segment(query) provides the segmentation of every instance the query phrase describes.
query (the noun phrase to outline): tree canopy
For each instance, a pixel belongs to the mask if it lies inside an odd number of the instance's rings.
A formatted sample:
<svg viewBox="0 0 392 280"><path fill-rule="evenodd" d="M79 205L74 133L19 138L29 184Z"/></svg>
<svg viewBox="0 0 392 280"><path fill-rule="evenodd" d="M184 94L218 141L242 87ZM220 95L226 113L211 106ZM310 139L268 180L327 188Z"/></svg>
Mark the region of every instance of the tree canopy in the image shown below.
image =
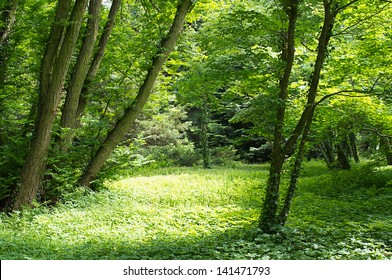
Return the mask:
<svg viewBox="0 0 392 280"><path fill-rule="evenodd" d="M260 216L260 229L271 233L287 219L304 157L324 159L330 169L349 169L353 163L365 158L376 159L382 164L392 165L392 99L391 94L392 30L392 1L348 0L255 1L223 0L112 0L57 0L5 0L0 7L0 205L4 211L20 209L38 202L55 203L80 186L97 189L119 169L131 169L138 166L201 165L207 168L229 161L244 161L250 163L270 162L270 171ZM287 194L281 195L281 177L290 162L290 186Z"/></svg>

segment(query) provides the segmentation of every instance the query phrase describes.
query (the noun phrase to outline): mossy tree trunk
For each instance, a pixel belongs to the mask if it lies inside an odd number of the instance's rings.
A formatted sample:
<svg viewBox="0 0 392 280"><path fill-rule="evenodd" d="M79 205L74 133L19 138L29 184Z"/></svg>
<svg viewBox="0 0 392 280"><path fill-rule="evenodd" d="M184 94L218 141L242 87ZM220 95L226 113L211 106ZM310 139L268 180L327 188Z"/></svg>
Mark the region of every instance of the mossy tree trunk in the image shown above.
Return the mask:
<svg viewBox="0 0 392 280"><path fill-rule="evenodd" d="M334 20L339 10L332 12L332 6L335 5L334 1L324 0L324 22L318 42L317 56L310 82L307 98L307 104L297 124L283 148L281 148L282 134L282 130L284 121L285 101L287 100L288 92L284 93L282 89L288 91L289 79L294 58L295 30L295 22L298 15L298 1L290 1L290 9L288 9L289 21L288 38L289 61L283 57L286 64L285 72L290 71L287 80L283 77L281 81L281 92L279 98L279 103L277 117L277 124L275 128L274 141L270 171L264 203L259 225L261 230L268 233L274 231L275 225L279 224L279 217L277 213L279 202L279 188L282 169L284 158L292 149L305 128L309 123L309 130L313 118L315 105L320 77L327 51L327 47L331 37ZM307 137L307 131L305 138Z"/></svg>
<svg viewBox="0 0 392 280"><path fill-rule="evenodd" d="M113 0L111 6L110 11L91 62L89 61L92 54L94 45L93 41L95 42L99 25L99 10L97 1L101 4L102 0L95 0L90 3L90 14L92 15L89 20L88 27L89 27L83 44L81 53L79 56L78 63L79 67L76 67L73 75L64 106L62 110L62 116L60 124L61 128L66 128L66 132L59 141L61 142L60 147L63 152L67 151L77 128L79 125L79 120L87 105L89 92L93 81L99 69L114 26L116 17L120 8L122 0ZM87 64L83 63L85 60Z"/></svg>
<svg viewBox="0 0 392 280"><path fill-rule="evenodd" d="M20 187L16 194L13 209L19 209L25 205L30 205L36 196L41 185L42 177L44 173L46 165L46 159L50 143L53 125L68 69L71 62L72 55L78 38L81 25L87 4L89 0L77 0L74 5L64 37L64 23L67 18L71 0L59 0L57 6L56 19L52 29L50 39L44 56L43 63L41 68L40 95L38 107L38 114L36 120L33 139L22 169Z"/></svg>
<svg viewBox="0 0 392 280"><path fill-rule="evenodd" d="M87 26L79 55L71 76L71 80L67 90L66 98L62 110L60 125L63 131L60 132L56 142L58 143L59 147L62 152L67 152L69 145L74 134L73 131L78 105L79 98L89 67L93 53L99 26L102 0L90 0Z"/></svg>
<svg viewBox="0 0 392 280"><path fill-rule="evenodd" d="M266 193L262 212L260 218L259 227L266 232L270 232L276 223L276 215L278 207L280 181L285 154L282 148L283 132L283 128L285 119L286 107L286 102L288 98L288 90L290 78L294 61L295 51L295 37L296 23L298 15L298 1L291 1L283 7L287 14L289 23L287 31L284 31L282 37L282 59L285 63L283 75L280 81L280 91L278 97L278 106L276 116L276 122L274 130L274 140L272 150L270 170L267 185Z"/></svg>

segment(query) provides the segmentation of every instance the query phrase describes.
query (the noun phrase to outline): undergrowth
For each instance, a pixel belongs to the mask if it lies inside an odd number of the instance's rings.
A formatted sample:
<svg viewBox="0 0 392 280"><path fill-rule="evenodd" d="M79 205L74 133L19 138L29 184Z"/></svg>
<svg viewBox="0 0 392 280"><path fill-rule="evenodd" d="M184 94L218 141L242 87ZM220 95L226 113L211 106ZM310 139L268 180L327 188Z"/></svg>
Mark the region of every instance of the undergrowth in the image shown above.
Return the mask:
<svg viewBox="0 0 392 280"><path fill-rule="evenodd" d="M169 168L150 171L140 171L131 178L109 183L106 189L97 193L84 189L79 189L66 197L64 202L50 208L42 206L14 213L10 216L0 215L0 259L392 259L392 210L390 203L392 196L392 169L375 167L370 165L360 165L349 171L329 171L320 162L311 162L306 164L286 227L274 235L264 234L256 228L262 203L268 170L267 165L238 166L206 170L195 168Z"/></svg>

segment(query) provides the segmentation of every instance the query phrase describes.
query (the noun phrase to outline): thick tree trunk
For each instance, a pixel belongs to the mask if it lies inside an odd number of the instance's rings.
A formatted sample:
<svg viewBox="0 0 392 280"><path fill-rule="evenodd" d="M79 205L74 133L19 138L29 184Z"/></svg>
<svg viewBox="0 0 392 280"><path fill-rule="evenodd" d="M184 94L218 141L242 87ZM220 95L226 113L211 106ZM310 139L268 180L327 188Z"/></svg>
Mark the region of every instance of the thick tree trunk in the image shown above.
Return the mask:
<svg viewBox="0 0 392 280"><path fill-rule="evenodd" d="M41 112L40 111L43 106L43 101L51 83L53 72L53 68L63 43L63 39L66 28L66 24L71 5L72 0L59 0L58 3L55 18L54 24L53 24L50 36L45 52L41 67L40 84L40 91L38 105L38 116Z"/></svg>
<svg viewBox="0 0 392 280"><path fill-rule="evenodd" d="M13 209L18 209L25 205L30 205L33 200L36 196L41 184L43 174L45 170L47 153L50 145L51 133L59 101L67 72L70 64L73 51L75 47L84 14L88 0L77 0L74 6L66 33L63 40L58 35L57 40L63 41L57 59L54 57L60 42L50 42L45 55L42 72L52 72L52 76L49 82L46 77L40 82L48 84L42 86L41 98L38 110L38 116L34 131L34 136L21 173L21 184L14 203ZM63 1L59 0L58 9L60 9L67 0ZM59 23L55 22L52 32L55 32ZM53 65L45 65L49 59L53 61ZM55 36L52 33L51 39ZM56 50L48 49L53 47Z"/></svg>
<svg viewBox="0 0 392 280"><path fill-rule="evenodd" d="M155 57L144 81L135 99L129 108L126 109L124 115L116 124L114 128L110 131L105 140L87 167L79 182L81 185L90 186L91 181L95 178L112 152L124 137L148 100L154 85L163 65L172 51L179 37L185 21L185 18L192 5L192 0L182 0L177 8L177 11L171 28L166 38L162 40L158 52Z"/></svg>
<svg viewBox="0 0 392 280"><path fill-rule="evenodd" d="M288 98L288 87L294 61L295 49L295 34L296 22L298 15L298 1L291 1L289 5L283 8L286 10L289 20L289 24L287 32L283 37L282 59L285 63L284 73L280 81L280 92L278 98L279 105L277 109L276 122L274 132L274 141L272 149L270 171L267 185L265 198L259 224L260 229L266 232L271 232L273 226L277 224L276 216L279 198L279 191L282 168L285 155L281 146L283 138L283 130L286 108L286 102Z"/></svg>
<svg viewBox="0 0 392 280"><path fill-rule="evenodd" d="M67 93L61 116L60 127L66 131L60 131L60 138L58 140L61 152L67 152L69 145L69 143L72 139L74 134L73 130L76 119L79 99L82 88L85 81L93 53L99 26L102 0L90 0L89 7L89 17L86 32L77 61L73 71L70 84Z"/></svg>

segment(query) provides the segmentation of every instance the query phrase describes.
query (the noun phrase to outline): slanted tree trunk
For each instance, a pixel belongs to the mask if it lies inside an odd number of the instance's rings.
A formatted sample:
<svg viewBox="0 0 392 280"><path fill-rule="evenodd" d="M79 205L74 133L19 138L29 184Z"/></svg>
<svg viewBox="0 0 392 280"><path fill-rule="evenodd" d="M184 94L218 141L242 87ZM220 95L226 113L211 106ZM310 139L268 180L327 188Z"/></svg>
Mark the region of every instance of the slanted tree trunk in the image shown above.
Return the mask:
<svg viewBox="0 0 392 280"><path fill-rule="evenodd" d="M61 152L67 152L71 140L74 134L72 130L75 124L80 94L89 69L90 62L93 55L94 47L98 31L100 19L100 15L102 0L90 0L89 7L89 16L84 38L78 58L72 74L70 84L68 88L66 97L62 112L60 123L60 127L65 131L61 131L58 140Z"/></svg>
<svg viewBox="0 0 392 280"><path fill-rule="evenodd" d="M121 5L122 0L113 0L106 23L100 38L97 49L90 64L89 65L88 71L85 69L79 69L83 76L74 72L75 80L74 86L70 88L62 112L62 116L60 126L68 130L62 140L61 149L64 153L67 151L70 143L75 133L75 129L79 126L79 119L83 113L86 107L91 84L97 73L104 55L110 36L114 26L117 14ZM86 60L88 55L92 56L90 53L91 41L96 39L97 34L98 13L97 8L94 11L90 10L90 14L96 14L95 21L91 20L89 26L91 30L85 40L86 50L83 60ZM84 68L84 63L80 65Z"/></svg>
<svg viewBox="0 0 392 280"><path fill-rule="evenodd" d="M12 209L19 209L24 205L30 205L33 200L36 196L41 184L42 179L45 169L47 156L51 138L51 133L59 101L72 56L77 40L82 21L88 0L76 0L63 40L61 23L57 21L54 24L47 49L45 55L42 67L40 100L38 110L38 115L34 130L34 135L29 152L26 157L24 165L21 172L21 180L20 187L16 195L15 202ZM57 8L56 20L65 18L66 11L60 11L63 7L69 5L69 0L59 0Z"/></svg>
<svg viewBox="0 0 392 280"><path fill-rule="evenodd" d="M270 171L264 203L259 225L261 230L268 233L274 231L274 226L279 224L277 212L279 201L279 189L281 174L284 158L293 148L298 138L308 123L310 125L313 118L315 102L317 94L321 71L323 67L329 41L332 33L333 23L338 11L333 13L331 9L333 1L324 0L324 22L319 39L317 55L313 72L311 78L307 99L307 103L301 117L291 135L282 149L281 147L282 133L282 129L284 121L284 113L282 114L280 110L284 112L285 108L278 108L277 120L277 124L275 128L274 141ZM294 57L295 25L292 32L288 31L288 37L294 37L288 40L292 46L292 57L291 65L288 69L286 61L286 70L291 72ZM289 17L292 22L292 13L295 13L295 18L297 18L298 10L298 5L297 1L290 1ZM281 96L287 98L280 98L279 103L283 103L287 100L288 92ZM289 79L287 79L285 89L288 90Z"/></svg>
<svg viewBox="0 0 392 280"><path fill-rule="evenodd" d="M140 88L138 93L131 106L126 109L123 116L119 120L114 127L108 134L104 142L98 150L92 160L91 160L79 182L82 186L90 186L91 181L95 178L112 152L124 137L142 110L152 92L154 85L163 65L172 51L181 33L181 31L184 25L186 15L192 6L192 0L181 0L178 6L176 14L172 25L167 37L163 39L150 67L146 77Z"/></svg>

